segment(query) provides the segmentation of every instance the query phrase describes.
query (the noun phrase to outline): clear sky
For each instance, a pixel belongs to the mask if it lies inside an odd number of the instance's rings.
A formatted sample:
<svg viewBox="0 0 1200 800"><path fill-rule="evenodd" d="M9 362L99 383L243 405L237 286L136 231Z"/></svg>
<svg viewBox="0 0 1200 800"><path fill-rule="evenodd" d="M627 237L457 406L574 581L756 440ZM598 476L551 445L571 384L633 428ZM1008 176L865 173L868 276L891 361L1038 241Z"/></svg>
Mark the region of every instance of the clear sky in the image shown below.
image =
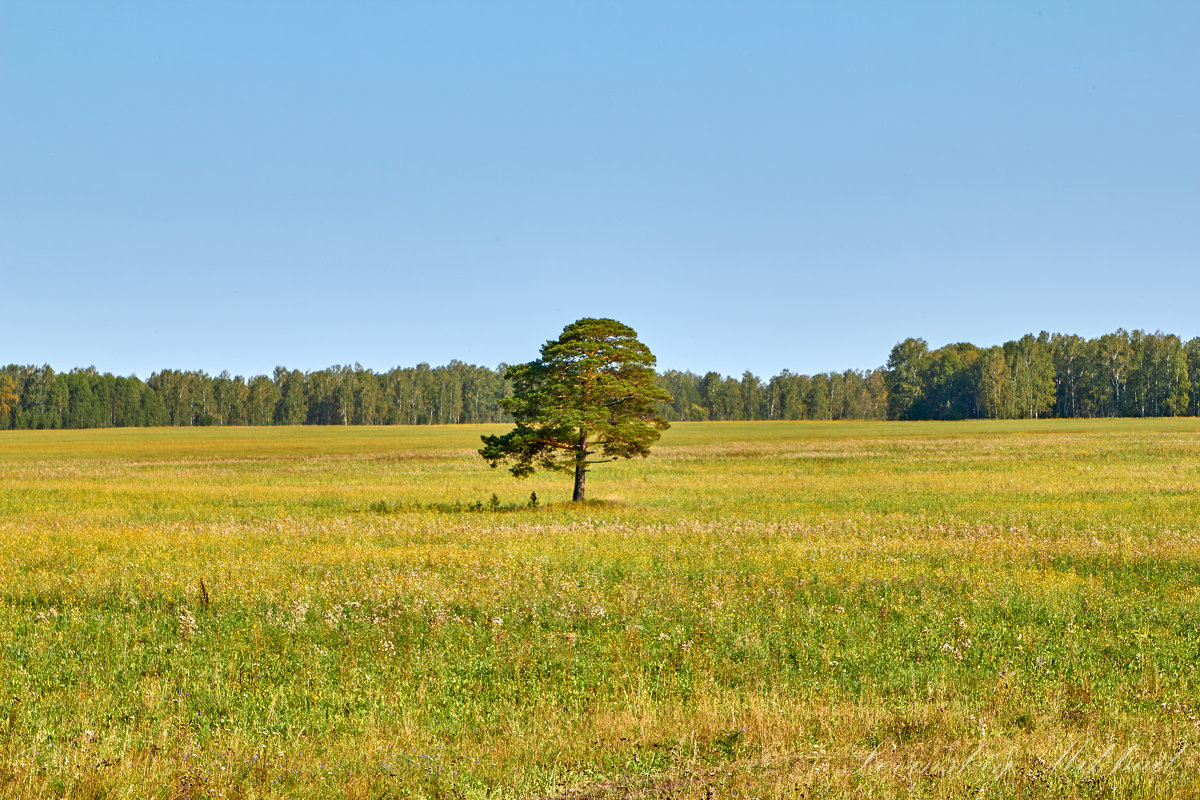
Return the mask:
<svg viewBox="0 0 1200 800"><path fill-rule="evenodd" d="M634 326L665 368L772 374L874 367L905 336L990 345L1043 329L1095 336L1124 326L1200 336L1200 4L1193 2L612 2L102 2L0 1L0 361L141 375L169 366L248 375L357 362L375 369L457 359L491 366L533 359L539 346L579 316L607 316Z"/></svg>

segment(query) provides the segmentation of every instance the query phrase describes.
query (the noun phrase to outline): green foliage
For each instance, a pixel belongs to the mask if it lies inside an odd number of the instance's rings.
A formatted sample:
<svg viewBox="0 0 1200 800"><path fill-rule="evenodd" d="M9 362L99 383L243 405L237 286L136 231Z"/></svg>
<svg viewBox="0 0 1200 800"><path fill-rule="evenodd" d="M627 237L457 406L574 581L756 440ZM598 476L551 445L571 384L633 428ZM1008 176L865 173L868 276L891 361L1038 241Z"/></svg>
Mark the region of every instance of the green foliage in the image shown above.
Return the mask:
<svg viewBox="0 0 1200 800"><path fill-rule="evenodd" d="M928 356L928 346L925 340L911 337L895 345L890 354L887 363L888 415L889 419L910 419L919 418L920 403L924 395L925 386L922 377L925 370Z"/></svg>
<svg viewBox="0 0 1200 800"><path fill-rule="evenodd" d="M1200 414L1200 338L1184 343L1175 335L1119 330L1092 340L1043 332L982 350L968 344L951 344L931 352L920 339L909 339L895 345L886 369L888 417L892 419L922 419L1082 417L1150 417Z"/></svg>
<svg viewBox="0 0 1200 800"><path fill-rule="evenodd" d="M1028 334L1016 342L1007 343L1004 349L1011 371L1011 386L1014 415L1020 418L1035 419L1049 414L1055 401L1054 369L1048 342L1048 334L1043 332L1038 338Z"/></svg>
<svg viewBox="0 0 1200 800"><path fill-rule="evenodd" d="M557 340L547 342L541 349L541 359L509 368L506 379L512 382L513 394L500 403L516 420L516 427L506 434L485 436L479 454L493 466L511 462L510 471L517 478L527 477L539 469L575 472L576 481L575 500L584 500L583 477L590 465L622 458L645 457L668 424L657 413L656 404L671 397L655 383L654 356L629 327L614 320L585 318L567 326Z"/></svg>

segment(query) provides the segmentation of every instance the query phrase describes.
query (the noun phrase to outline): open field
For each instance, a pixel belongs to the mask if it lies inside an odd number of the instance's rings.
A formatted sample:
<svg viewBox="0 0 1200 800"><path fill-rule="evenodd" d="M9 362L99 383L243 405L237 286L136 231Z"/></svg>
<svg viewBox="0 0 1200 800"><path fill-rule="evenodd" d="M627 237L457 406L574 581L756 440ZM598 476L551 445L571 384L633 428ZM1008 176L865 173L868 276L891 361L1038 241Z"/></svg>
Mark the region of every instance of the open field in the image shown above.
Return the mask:
<svg viewBox="0 0 1200 800"><path fill-rule="evenodd" d="M952 797L1178 797L1200 793L1200 426L1197 420L978 423L676 423L647 461L601 465L588 478L593 503L572 508L566 476L515 481L474 455L481 434L506 427L153 429L0 433L0 792L5 797Z"/></svg>

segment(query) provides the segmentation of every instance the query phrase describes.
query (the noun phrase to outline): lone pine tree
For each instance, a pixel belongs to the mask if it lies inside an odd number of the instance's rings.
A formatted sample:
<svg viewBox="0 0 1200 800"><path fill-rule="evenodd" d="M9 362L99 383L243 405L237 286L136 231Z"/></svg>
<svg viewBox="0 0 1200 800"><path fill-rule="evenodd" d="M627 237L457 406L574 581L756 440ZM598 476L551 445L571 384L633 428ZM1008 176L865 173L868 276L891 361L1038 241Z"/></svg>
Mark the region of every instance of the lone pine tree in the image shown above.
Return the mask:
<svg viewBox="0 0 1200 800"><path fill-rule="evenodd" d="M565 327L559 338L543 345L540 359L511 367L505 377L513 383L513 394L500 402L517 423L510 433L481 437L484 445L478 452L493 468L508 462L514 477L525 477L540 469L574 472L573 501L584 501L587 471L591 465L636 456L647 457L650 447L668 426L655 410L655 402L671 400L669 394L655 384L655 358L630 327L611 319L583 318Z"/></svg>

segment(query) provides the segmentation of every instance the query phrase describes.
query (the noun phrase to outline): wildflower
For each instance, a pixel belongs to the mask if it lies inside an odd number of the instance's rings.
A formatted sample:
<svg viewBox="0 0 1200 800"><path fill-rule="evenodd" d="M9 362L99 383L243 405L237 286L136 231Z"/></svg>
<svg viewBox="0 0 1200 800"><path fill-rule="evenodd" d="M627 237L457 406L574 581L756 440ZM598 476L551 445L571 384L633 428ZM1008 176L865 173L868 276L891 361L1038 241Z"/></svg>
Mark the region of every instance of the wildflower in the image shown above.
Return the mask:
<svg viewBox="0 0 1200 800"><path fill-rule="evenodd" d="M198 624L194 617L188 609L185 607L181 609L178 620L178 634L181 639L185 640L189 638L198 631Z"/></svg>
<svg viewBox="0 0 1200 800"><path fill-rule="evenodd" d="M324 614L324 620L328 626L335 629L339 627L342 620L343 613L343 609L342 605L335 605Z"/></svg>

